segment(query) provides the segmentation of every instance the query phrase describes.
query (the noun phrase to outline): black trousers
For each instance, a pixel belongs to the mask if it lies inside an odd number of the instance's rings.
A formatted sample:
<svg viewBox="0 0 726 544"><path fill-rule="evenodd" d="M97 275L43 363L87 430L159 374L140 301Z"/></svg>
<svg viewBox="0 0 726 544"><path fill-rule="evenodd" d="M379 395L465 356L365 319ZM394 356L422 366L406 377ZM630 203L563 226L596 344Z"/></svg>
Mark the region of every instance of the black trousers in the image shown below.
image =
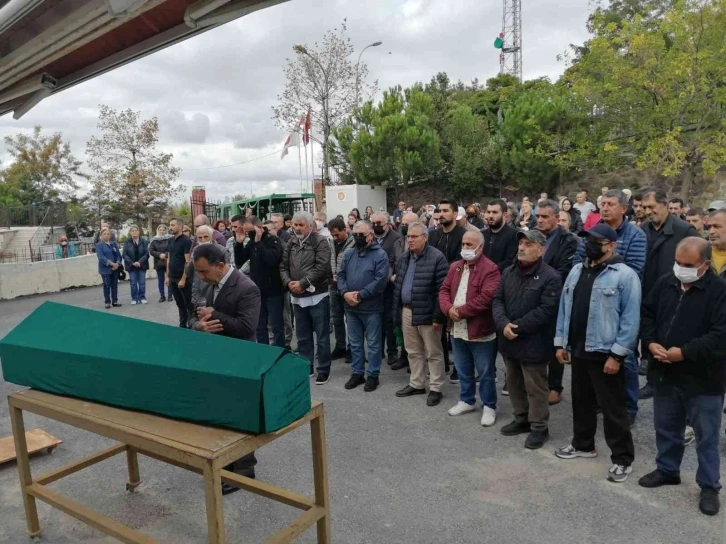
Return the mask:
<svg viewBox="0 0 726 544"><path fill-rule="evenodd" d="M385 345L387 346L387 354L396 356L398 352L394 331L393 316L393 285L389 284L384 291L383 295L384 305L383 320L381 348ZM380 353L384 353L382 349Z"/></svg>
<svg viewBox="0 0 726 544"><path fill-rule="evenodd" d="M579 451L591 451L595 449L595 436L597 429L597 408L600 407L603 415L605 440L611 451L612 463L627 466L632 465L634 458L634 446L630 429L625 392L625 369L623 364L617 374L604 374L604 363L572 358L572 398L574 437L571 445Z"/></svg>
<svg viewBox="0 0 726 544"><path fill-rule="evenodd" d="M557 393L562 393L563 389L563 378L565 365L560 364L554 356L553 357L549 364L548 383L549 381L549 390L559 392Z"/></svg>
<svg viewBox="0 0 726 544"><path fill-rule="evenodd" d="M179 316L179 326L183 328L187 328L188 319L192 309L192 304L191 300L192 296L192 290L191 281L187 281L184 288L180 288L178 285L178 281L170 281L170 286L172 295L178 308Z"/></svg>
<svg viewBox="0 0 726 544"><path fill-rule="evenodd" d="M254 468L257 463L255 452L251 452L228 465L223 469L245 476L254 478Z"/></svg>

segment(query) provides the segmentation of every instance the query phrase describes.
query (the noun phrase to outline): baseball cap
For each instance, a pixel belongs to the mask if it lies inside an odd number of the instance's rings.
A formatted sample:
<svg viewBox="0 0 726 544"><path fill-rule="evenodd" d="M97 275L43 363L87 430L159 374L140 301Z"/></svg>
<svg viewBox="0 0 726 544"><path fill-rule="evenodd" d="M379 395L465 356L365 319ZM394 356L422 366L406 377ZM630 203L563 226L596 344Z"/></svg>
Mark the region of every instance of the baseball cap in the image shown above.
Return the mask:
<svg viewBox="0 0 726 544"><path fill-rule="evenodd" d="M722 200L716 200L712 202L711 202L708 208L708 212L720 209L726 209L726 201Z"/></svg>
<svg viewBox="0 0 726 544"><path fill-rule="evenodd" d="M517 232L516 236L518 240L525 236L529 241L545 246L546 244L546 238L544 234L540 231L535 229L530 229L528 230L521 230Z"/></svg>
<svg viewBox="0 0 726 544"><path fill-rule="evenodd" d="M582 231L577 235L584 238L589 235L591 235L597 238L609 240L611 242L617 242L617 232L605 223L598 223L586 231Z"/></svg>
<svg viewBox="0 0 726 544"><path fill-rule="evenodd" d="M462 219L466 214L465 209L459 205L456 219L457 221Z"/></svg>

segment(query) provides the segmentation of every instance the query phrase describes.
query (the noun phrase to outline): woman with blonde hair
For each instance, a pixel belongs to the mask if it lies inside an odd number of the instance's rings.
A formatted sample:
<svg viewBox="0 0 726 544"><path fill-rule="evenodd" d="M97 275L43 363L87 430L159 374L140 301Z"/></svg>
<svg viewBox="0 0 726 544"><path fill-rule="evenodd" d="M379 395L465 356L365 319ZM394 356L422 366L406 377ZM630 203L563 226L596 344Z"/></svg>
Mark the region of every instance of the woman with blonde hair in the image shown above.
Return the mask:
<svg viewBox="0 0 726 544"><path fill-rule="evenodd" d="M153 237L149 245L149 253L154 259L154 268L157 274L158 288L160 295L159 303L173 300L170 287L167 292L168 298L165 295L165 280L168 257L168 247L170 236L166 225L160 224L157 228L156 236Z"/></svg>
<svg viewBox="0 0 726 544"><path fill-rule="evenodd" d="M111 232L109 228L104 228L100 231L99 238L96 248L96 253L98 261L98 272L102 277L105 308L119 307L122 305L118 301L118 282L121 271L123 271L122 262L122 257L116 242L111 240Z"/></svg>
<svg viewBox="0 0 726 544"><path fill-rule="evenodd" d="M126 268L129 274L131 294L131 305L142 304L147 304L145 293L146 289L146 274L149 267L149 252L148 241L140 236L140 231L139 227L135 225L131 225L128 232L128 236L124 243L123 256Z"/></svg>

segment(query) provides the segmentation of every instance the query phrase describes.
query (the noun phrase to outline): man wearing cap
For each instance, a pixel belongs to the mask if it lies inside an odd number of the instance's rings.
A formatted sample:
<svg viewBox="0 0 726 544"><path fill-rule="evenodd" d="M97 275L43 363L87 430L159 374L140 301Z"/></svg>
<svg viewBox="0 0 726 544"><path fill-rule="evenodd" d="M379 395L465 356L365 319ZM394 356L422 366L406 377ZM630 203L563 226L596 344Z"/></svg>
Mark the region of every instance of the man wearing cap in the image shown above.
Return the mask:
<svg viewBox="0 0 726 544"><path fill-rule="evenodd" d="M579 234L586 239L586 261L575 266L565 282L559 308L554 344L557 350L556 357L561 364L572 364L572 396L574 437L571 442L555 453L561 459L588 458L596 457L595 436L597 429L597 408L602 409L605 439L611 450L612 465L607 474L608 481L623 482L629 475L634 458L634 449L626 403L624 361L634 350L637 342L640 319L641 287L637 274L616 254L617 232L605 223L598 223L588 231Z"/></svg>
<svg viewBox="0 0 726 544"><path fill-rule="evenodd" d="M683 239L690 236L697 236L697 232L693 226L670 213L668 196L663 190L650 188L643 191L643 208L648 220L641 227L645 233L648 245L648 252L642 282L642 294L645 299L658 279L671 272L675 261L675 253L677 245ZM639 396L640 400L652 398L653 394L653 385L649 378L645 385L641 388Z"/></svg>
<svg viewBox="0 0 726 544"><path fill-rule="evenodd" d="M556 201L546 200L539 204L537 211L537 229L544 234L546 241L543 261L560 274L563 283L572 269L577 248L577 237L572 233L562 228L559 224L559 206ZM565 368L552 357L548 376L550 391L549 401L553 406L561 401L563 388L562 383Z"/></svg>
<svg viewBox="0 0 726 544"><path fill-rule="evenodd" d="M552 344L562 286L560 274L542 261L546 244L546 237L538 230L517 232L518 244L517 261L504 271L492 304L493 315L498 334L499 349L503 356L507 369L506 378L515 420L501 428L501 433L506 436L513 436L529 432L524 446L529 449L539 449L548 439L549 402L548 366L553 357Z"/></svg>
<svg viewBox="0 0 726 544"><path fill-rule="evenodd" d="M477 227L469 221L469 218L464 208L459 205L456 218L456 223L468 231L479 231L481 227Z"/></svg>
<svg viewBox="0 0 726 544"><path fill-rule="evenodd" d="M708 208L708 211L711 212L721 209L726 209L726 201L722 200L716 200L711 202Z"/></svg>

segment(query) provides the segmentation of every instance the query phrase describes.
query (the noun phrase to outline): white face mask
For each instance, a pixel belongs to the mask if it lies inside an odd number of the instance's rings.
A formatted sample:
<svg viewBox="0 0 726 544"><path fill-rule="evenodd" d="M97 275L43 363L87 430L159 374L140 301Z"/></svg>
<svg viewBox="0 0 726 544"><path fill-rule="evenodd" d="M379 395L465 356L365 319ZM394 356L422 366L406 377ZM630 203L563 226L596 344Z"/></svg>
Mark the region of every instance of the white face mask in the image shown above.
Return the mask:
<svg viewBox="0 0 726 544"><path fill-rule="evenodd" d="M700 279L697 268L691 268L683 267L674 262L673 270L676 278L684 284L690 284L695 282Z"/></svg>
<svg viewBox="0 0 726 544"><path fill-rule="evenodd" d="M477 248L472 250L470 249L462 249L460 253L461 257L467 262L472 261L476 258L476 251L478 247Z"/></svg>
<svg viewBox="0 0 726 544"><path fill-rule="evenodd" d="M318 231L322 230L324 227L324 222L319 220L317 220L315 221Z"/></svg>

